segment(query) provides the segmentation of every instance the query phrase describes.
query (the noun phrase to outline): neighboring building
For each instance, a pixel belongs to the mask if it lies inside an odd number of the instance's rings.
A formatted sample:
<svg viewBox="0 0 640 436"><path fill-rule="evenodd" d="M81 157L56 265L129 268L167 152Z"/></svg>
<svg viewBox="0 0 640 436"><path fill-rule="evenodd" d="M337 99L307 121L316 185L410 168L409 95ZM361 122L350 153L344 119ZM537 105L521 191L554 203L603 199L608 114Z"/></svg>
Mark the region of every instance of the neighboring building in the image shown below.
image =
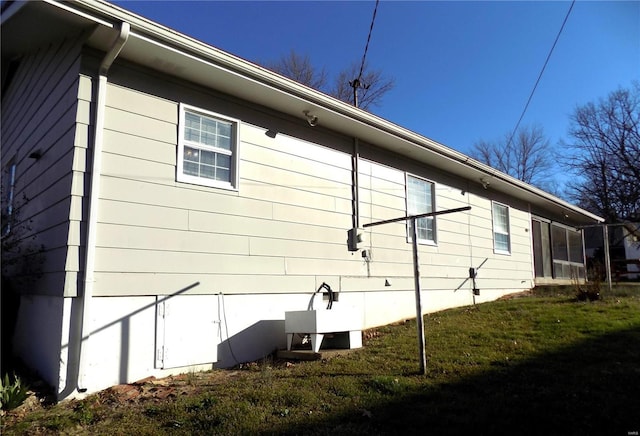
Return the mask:
<svg viewBox="0 0 640 436"><path fill-rule="evenodd" d="M602 222L600 218L433 141L234 56L104 2L83 0L74 2L6 2L2 15L2 167L14 197L2 199L5 210L24 195L30 200L20 206L20 218L30 220L35 243L44 245L43 264L28 286L22 286L14 349L64 398L153 375L160 376L257 359L285 345L284 311L305 309L313 292L324 282L340 295L337 304L361 312L367 328L415 316L412 245L404 222L365 229L365 240L354 252L347 249L347 230L369 223L411 214L471 206L471 211L420 219L418 228L425 312L473 303L469 268L477 268L480 303L532 288L536 283L560 283L584 274L583 237L577 226Z"/></svg>
<svg viewBox="0 0 640 436"><path fill-rule="evenodd" d="M627 222L625 223L606 224L609 243L609 257L611 264L612 281L618 282L623 281L633 281L640 280L640 223ZM588 267L593 269L592 273L597 275L602 280L606 280L604 236L603 228L605 224L585 228L585 253Z"/></svg>
<svg viewBox="0 0 640 436"><path fill-rule="evenodd" d="M640 223L628 223L623 226L623 236L622 240L625 250L625 257L626 271L623 271L629 280L640 280Z"/></svg>

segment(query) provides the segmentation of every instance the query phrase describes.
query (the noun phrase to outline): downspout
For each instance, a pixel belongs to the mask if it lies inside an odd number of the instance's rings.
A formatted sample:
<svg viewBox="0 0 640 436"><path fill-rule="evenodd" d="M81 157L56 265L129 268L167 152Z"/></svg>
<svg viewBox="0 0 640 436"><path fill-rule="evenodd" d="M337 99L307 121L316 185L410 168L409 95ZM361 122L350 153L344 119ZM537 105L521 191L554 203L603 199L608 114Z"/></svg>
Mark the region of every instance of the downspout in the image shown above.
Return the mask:
<svg viewBox="0 0 640 436"><path fill-rule="evenodd" d="M359 144L359 138L354 137L352 159L352 236L353 240L351 246L348 248L352 251L357 249L359 245L358 241L360 237L358 234L360 225L359 198L359 161L360 157ZM358 108L358 87L360 87L360 82L358 77L351 82L353 89L354 106Z"/></svg>
<svg viewBox="0 0 640 436"><path fill-rule="evenodd" d="M605 269L607 278L608 290L611 294L612 288L612 281L611 262L610 255L609 238L608 225L604 223L603 228L604 251L605 253Z"/></svg>
<svg viewBox="0 0 640 436"><path fill-rule="evenodd" d="M84 281L82 303L82 318L77 388L79 392L87 391L86 382L86 370L89 358L90 322L90 305L93 293L95 278L95 259L97 224L100 187L100 179L104 134L104 123L106 104L107 74L111 66L129 38L130 26L128 22L121 22L119 34L100 64L96 96L94 124L95 128L92 156L88 211Z"/></svg>
<svg viewBox="0 0 640 436"><path fill-rule="evenodd" d="M352 219L352 223L353 229L358 229L360 226L359 201L359 161L360 157L359 146L359 138L354 138L353 152L352 157L352 212L353 214Z"/></svg>
<svg viewBox="0 0 640 436"><path fill-rule="evenodd" d="M534 288L536 284L536 277L535 260L534 237L532 213L531 203L528 203L528 223L529 241L531 249L531 261L532 275L531 280L532 288Z"/></svg>

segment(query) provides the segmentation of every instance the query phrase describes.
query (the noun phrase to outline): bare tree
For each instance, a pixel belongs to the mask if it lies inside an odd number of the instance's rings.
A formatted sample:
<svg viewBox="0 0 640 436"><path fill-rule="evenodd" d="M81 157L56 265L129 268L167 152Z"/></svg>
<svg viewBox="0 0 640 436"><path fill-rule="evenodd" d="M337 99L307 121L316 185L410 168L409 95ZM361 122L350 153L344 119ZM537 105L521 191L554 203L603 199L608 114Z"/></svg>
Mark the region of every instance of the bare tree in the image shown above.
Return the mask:
<svg viewBox="0 0 640 436"><path fill-rule="evenodd" d="M358 107L367 110L372 106L379 106L384 95L394 87L394 80L383 75L382 71L378 70L369 70L365 63L362 75L359 79L361 85L358 89ZM359 65L354 63L348 68L340 72L335 81L334 86L329 93L338 99L351 104L355 104L353 84L354 79L358 78L359 72Z"/></svg>
<svg viewBox="0 0 640 436"><path fill-rule="evenodd" d="M640 82L634 82L630 89L618 89L596 103L592 102L576 107L571 119L571 125L569 131L572 141L564 144L567 154L562 161L565 167L577 175L569 185L570 196L583 207L606 218L608 222L627 220L635 221L640 220Z"/></svg>
<svg viewBox="0 0 640 436"><path fill-rule="evenodd" d="M352 83L359 75L359 64L354 64L339 73L331 87L327 85L328 77L325 69L314 66L308 55L300 55L292 49L289 54L274 62L266 62L265 66L274 71L298 82L331 95L347 103L354 104ZM394 80L384 76L380 70L369 70L366 65L359 80L362 85L358 90L358 107L366 110L372 106L379 106L383 96L394 87Z"/></svg>
<svg viewBox="0 0 640 436"><path fill-rule="evenodd" d="M288 55L281 57L278 61L272 62L268 62L264 65L270 69L293 80L315 89L321 90L326 86L327 80L327 74L325 68L318 68L313 65L308 55L303 55L299 54L292 49Z"/></svg>
<svg viewBox="0 0 640 436"><path fill-rule="evenodd" d="M544 189L549 189L554 186L549 177L553 162L549 140L545 136L543 128L538 125L521 127L512 138L511 132L505 134L503 139L493 142L489 142L482 140L475 143L470 154L474 158L514 177L527 183L533 184Z"/></svg>
<svg viewBox="0 0 640 436"><path fill-rule="evenodd" d="M28 285L41 276L44 259L44 246L37 243L37 236L34 232L32 219L23 219L22 212L29 200L23 193L22 199L15 199L10 210L6 204L2 204L1 218L2 228L2 234L0 238L0 246L1 270L3 278L12 280L14 284L23 286ZM6 192L3 188L2 195Z"/></svg>

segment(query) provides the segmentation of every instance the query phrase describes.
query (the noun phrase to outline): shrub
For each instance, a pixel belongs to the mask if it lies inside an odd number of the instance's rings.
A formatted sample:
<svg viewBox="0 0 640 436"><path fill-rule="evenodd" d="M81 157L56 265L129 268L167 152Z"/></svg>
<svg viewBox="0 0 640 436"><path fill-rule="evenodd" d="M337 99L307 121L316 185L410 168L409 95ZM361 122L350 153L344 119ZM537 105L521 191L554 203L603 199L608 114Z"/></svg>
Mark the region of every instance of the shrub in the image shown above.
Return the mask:
<svg viewBox="0 0 640 436"><path fill-rule="evenodd" d="M0 408L3 410L11 410L21 405L29 396L28 387L22 383L18 377L14 375L12 383L10 380L8 374L5 374L3 379L0 379Z"/></svg>
<svg viewBox="0 0 640 436"><path fill-rule="evenodd" d="M571 279L575 290L575 294L578 301L585 301L587 300L592 301L599 300L601 297L600 293L601 289L601 283L599 275L591 272L587 271L587 275L591 277L590 281L585 280L584 284L580 284L579 278L573 273Z"/></svg>
<svg viewBox="0 0 640 436"><path fill-rule="evenodd" d="M594 284L590 283L584 285L577 288L576 292L576 296L579 301L587 301L585 300L594 301L600 299L600 288L599 283Z"/></svg>

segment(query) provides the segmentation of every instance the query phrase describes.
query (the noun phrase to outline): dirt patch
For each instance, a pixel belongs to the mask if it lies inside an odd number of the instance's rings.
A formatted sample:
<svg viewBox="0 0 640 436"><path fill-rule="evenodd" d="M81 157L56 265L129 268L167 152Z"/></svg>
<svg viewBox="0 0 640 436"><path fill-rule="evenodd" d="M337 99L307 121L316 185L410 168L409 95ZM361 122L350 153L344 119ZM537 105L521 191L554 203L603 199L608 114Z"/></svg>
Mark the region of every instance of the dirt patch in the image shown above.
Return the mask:
<svg viewBox="0 0 640 436"><path fill-rule="evenodd" d="M215 370L204 372L182 374L159 379L152 376L132 383L116 385L93 394L88 397L100 403L117 407L142 403L159 403L171 398L197 394L208 386L220 384L239 375L250 368L245 363L245 368L241 370ZM17 373L23 381L29 388L29 396L21 406L9 411L0 411L2 427L10 426L19 422L36 412L43 411L57 404L55 393L50 387L33 373L21 367ZM59 406L73 410L83 399L68 399L60 402Z"/></svg>
<svg viewBox="0 0 640 436"><path fill-rule="evenodd" d="M528 290L526 291L522 291L505 295L499 298L498 297L498 301L503 300L510 300L520 298L532 297L533 296L533 292L532 290Z"/></svg>

